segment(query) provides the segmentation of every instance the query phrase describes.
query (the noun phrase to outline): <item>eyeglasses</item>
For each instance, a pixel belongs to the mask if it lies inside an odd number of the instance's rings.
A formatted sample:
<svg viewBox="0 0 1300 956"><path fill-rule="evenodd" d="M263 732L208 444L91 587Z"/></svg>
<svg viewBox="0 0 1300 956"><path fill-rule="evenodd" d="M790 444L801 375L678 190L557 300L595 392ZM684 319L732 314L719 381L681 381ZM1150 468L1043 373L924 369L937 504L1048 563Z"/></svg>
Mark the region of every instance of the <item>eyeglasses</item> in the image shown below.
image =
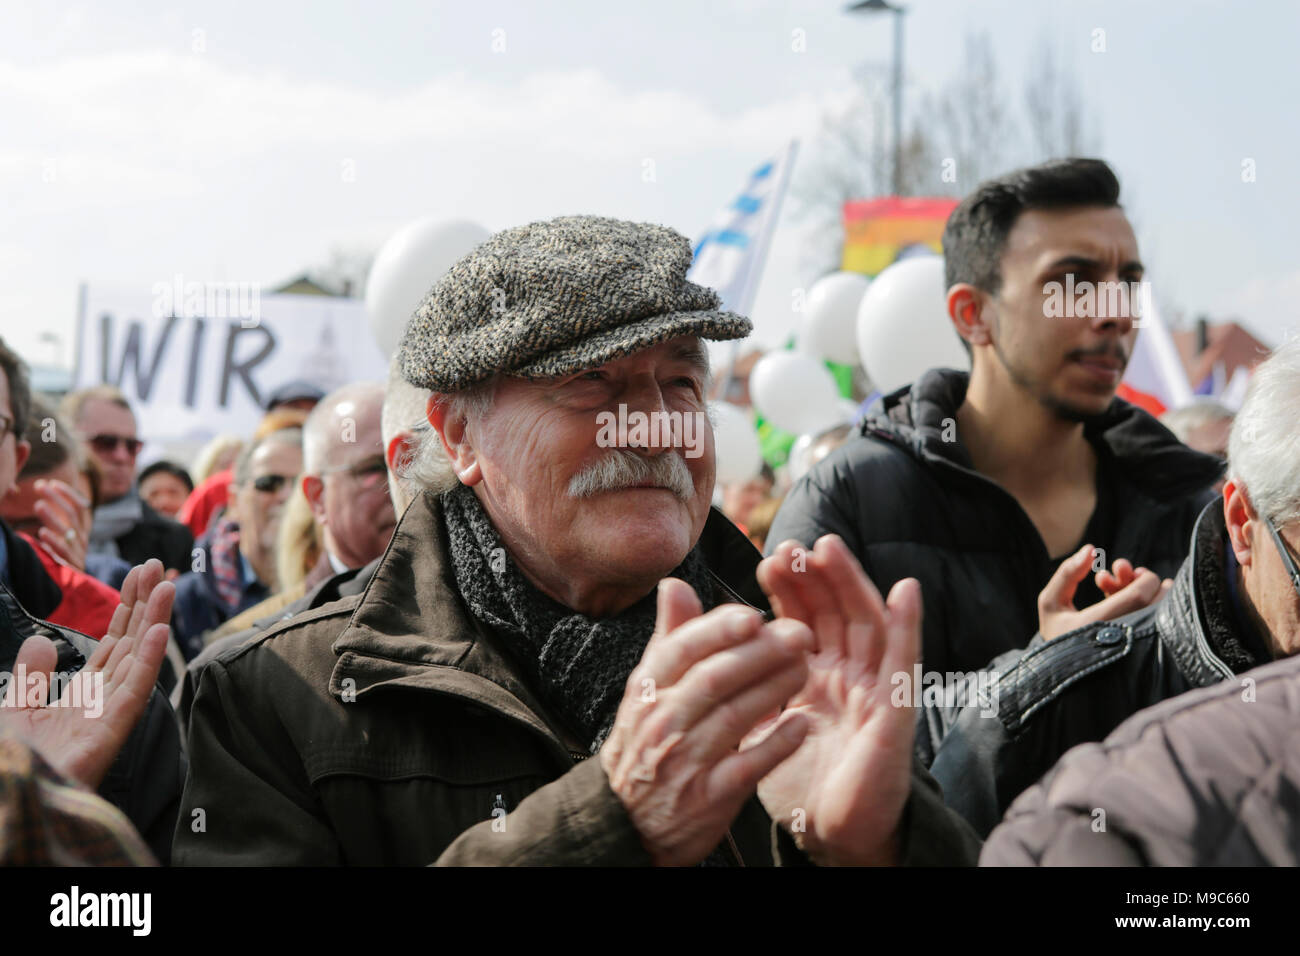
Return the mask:
<svg viewBox="0 0 1300 956"><path fill-rule="evenodd" d="M382 455L375 455L355 464L332 466L320 470L321 475L340 473L347 473L364 488L370 489L375 487L382 482L386 487L387 469L386 461Z"/></svg>
<svg viewBox="0 0 1300 956"><path fill-rule="evenodd" d="M9 415L0 413L0 438L2 438L12 430L15 424L14 418Z"/></svg>
<svg viewBox="0 0 1300 956"><path fill-rule="evenodd" d="M1297 568L1295 557L1290 548L1282 537L1271 519L1265 517L1264 520L1271 533L1283 562L1286 571L1290 578L1294 588L1300 594L1300 572Z"/></svg>
<svg viewBox="0 0 1300 956"><path fill-rule="evenodd" d="M292 483L297 476L288 476L277 474L267 474L259 476L252 481L253 488L259 492L271 494L279 492L287 483Z"/></svg>
<svg viewBox="0 0 1300 956"><path fill-rule="evenodd" d="M88 441L97 453L106 455L113 454L120 443L131 457L135 457L143 446L143 442L136 438L105 434L91 436Z"/></svg>

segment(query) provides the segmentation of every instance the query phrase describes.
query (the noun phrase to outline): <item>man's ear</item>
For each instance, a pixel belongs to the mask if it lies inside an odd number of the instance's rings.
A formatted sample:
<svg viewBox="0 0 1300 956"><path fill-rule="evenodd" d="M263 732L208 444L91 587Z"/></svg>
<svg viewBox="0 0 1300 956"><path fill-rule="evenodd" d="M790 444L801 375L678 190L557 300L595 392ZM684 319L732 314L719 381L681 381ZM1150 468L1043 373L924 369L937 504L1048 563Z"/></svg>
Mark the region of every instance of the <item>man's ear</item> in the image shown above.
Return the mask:
<svg viewBox="0 0 1300 956"><path fill-rule="evenodd" d="M402 431L395 434L390 440L385 449L385 460L389 472L400 477L411 463L414 457L414 443L412 434L406 431Z"/></svg>
<svg viewBox="0 0 1300 956"><path fill-rule="evenodd" d="M301 480L302 491L318 524L324 526L326 522L323 494L324 484L319 476L307 474L303 476Z"/></svg>
<svg viewBox="0 0 1300 956"><path fill-rule="evenodd" d="M1223 512L1230 543L1239 564L1243 567L1251 566L1253 559L1253 544L1260 525L1259 519L1243 487L1233 480L1225 482L1223 490Z"/></svg>
<svg viewBox="0 0 1300 956"><path fill-rule="evenodd" d="M445 453L461 483L467 486L472 486L482 480L482 471L470 438L466 420L462 415L451 415L447 396L434 393L429 397L426 409L426 417L440 439Z"/></svg>
<svg viewBox="0 0 1300 956"><path fill-rule="evenodd" d="M968 283L957 283L947 291L947 307L950 318L958 334L972 346L986 345L991 344L991 317L987 311L985 297L977 287Z"/></svg>

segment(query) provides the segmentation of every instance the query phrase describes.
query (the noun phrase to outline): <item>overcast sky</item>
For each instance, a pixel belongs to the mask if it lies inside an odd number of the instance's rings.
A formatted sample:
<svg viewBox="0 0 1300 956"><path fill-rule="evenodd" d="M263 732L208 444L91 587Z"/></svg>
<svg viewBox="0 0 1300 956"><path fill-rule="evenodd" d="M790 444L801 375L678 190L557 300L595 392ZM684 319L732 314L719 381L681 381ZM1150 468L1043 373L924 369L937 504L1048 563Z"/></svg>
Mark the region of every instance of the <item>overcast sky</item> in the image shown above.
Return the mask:
<svg viewBox="0 0 1300 956"><path fill-rule="evenodd" d="M63 363L71 363L77 285L82 280L149 287L180 272L188 280L278 283L328 259L330 248L377 246L403 223L425 216L472 219L493 230L560 214L595 213L668 223L695 239L755 166L796 136L813 150L822 115L842 102L855 66L888 64L892 38L888 18L846 16L843 1L657 0L653 3L573 2L154 2L92 4L7 0L0 10L0 333L33 362L55 358L41 332L63 336ZM1236 315L1273 345L1297 322L1300 124L1296 119L1300 5L1285 2L960 0L913 0L905 21L908 104L953 78L967 31L988 29L1009 91L1019 104L1020 80L1035 46L1049 40L1080 83L1106 158L1115 166L1158 296L1189 314ZM775 343L791 328L791 289L807 284L807 236L786 217L776 239L754 312L757 339ZM1097 28L1105 30L1105 53L1090 49ZM1254 160L1255 182L1242 182L1244 159ZM792 50L794 30L803 30L806 50ZM655 181L643 181L646 159L654 160Z"/></svg>

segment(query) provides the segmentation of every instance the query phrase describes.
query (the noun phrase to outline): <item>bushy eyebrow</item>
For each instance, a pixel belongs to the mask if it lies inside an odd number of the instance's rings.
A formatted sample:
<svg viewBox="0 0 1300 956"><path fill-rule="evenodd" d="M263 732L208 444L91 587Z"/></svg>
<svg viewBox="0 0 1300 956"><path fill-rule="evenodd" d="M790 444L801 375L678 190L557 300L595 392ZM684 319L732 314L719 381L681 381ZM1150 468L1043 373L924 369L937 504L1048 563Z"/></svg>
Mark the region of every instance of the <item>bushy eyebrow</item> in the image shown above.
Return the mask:
<svg viewBox="0 0 1300 956"><path fill-rule="evenodd" d="M1065 266L1071 267L1081 271L1088 270L1099 270L1102 266L1100 260L1081 255L1068 255L1051 263L1042 271L1054 271ZM1137 260L1129 260L1122 264L1118 271L1123 272L1145 272L1143 264Z"/></svg>
<svg viewBox="0 0 1300 956"><path fill-rule="evenodd" d="M698 340L692 344L683 344L676 346L670 354L672 360L686 362L699 372L703 378L708 378L711 368L707 352L702 344Z"/></svg>

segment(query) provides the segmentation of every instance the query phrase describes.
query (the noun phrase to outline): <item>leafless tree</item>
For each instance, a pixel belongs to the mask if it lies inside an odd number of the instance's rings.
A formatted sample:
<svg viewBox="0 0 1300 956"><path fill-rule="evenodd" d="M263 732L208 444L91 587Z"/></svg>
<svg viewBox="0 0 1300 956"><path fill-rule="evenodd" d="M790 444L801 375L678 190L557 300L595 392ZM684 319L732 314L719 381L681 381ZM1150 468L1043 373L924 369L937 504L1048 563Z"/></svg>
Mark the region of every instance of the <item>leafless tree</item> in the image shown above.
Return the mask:
<svg viewBox="0 0 1300 956"><path fill-rule="evenodd" d="M1005 170L1009 161L1017 153L1019 136L1015 121L1007 106L1009 98L1001 82L991 41L987 34L966 36L963 59L956 77L950 80L936 97L926 97L918 113L915 129L923 144L923 158L929 168L921 178L927 195L962 195L981 180Z"/></svg>
<svg viewBox="0 0 1300 956"><path fill-rule="evenodd" d="M959 68L936 95L923 97L905 133L901 181L903 195L962 196L980 181L1014 167L1065 155L1079 155L1097 152L1078 86L1046 41L1040 42L1025 84L1023 116L1016 113L998 70L994 47L988 34L969 34ZM893 156L889 135L889 88L887 74L881 69L864 69L857 74L858 89L847 108L824 118L820 135L807 147L791 188L792 216L813 226L816 239L806 254L811 272L818 274L837 268L843 236L842 210L845 200L890 195ZM1030 134L1022 135L1022 122Z"/></svg>
<svg viewBox="0 0 1300 956"><path fill-rule="evenodd" d="M1096 153L1098 137L1090 128L1090 121L1085 112L1079 87L1062 67L1060 53L1052 50L1049 38L1039 43L1025 86L1025 110L1028 129L1037 156L1041 158L1089 155Z"/></svg>

